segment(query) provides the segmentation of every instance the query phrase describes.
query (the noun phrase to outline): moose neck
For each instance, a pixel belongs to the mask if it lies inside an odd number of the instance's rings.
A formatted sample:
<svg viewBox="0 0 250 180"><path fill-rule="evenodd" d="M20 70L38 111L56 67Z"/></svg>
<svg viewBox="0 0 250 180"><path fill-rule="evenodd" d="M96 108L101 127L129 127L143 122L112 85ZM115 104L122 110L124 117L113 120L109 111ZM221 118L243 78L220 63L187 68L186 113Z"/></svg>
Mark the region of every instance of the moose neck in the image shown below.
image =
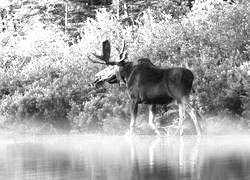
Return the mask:
<svg viewBox="0 0 250 180"><path fill-rule="evenodd" d="M121 79L126 83L127 83L131 73L132 73L132 72L134 68L134 66L132 62L128 62L122 66L119 67L120 75Z"/></svg>

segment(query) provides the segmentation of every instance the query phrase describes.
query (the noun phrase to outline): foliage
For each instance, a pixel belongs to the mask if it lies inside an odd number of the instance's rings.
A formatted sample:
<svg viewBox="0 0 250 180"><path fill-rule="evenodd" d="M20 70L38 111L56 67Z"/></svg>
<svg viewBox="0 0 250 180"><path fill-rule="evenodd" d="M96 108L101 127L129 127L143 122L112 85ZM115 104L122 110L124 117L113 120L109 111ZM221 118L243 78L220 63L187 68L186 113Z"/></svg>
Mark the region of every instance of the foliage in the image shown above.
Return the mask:
<svg viewBox="0 0 250 180"><path fill-rule="evenodd" d="M93 51L100 55L102 41L107 39L111 41L111 59L115 60L119 53L116 48L121 49L122 39L126 40L130 61L136 62L137 58L148 57L157 65L164 67L181 66L190 68L196 76L194 85L197 97L193 99L193 104L205 114L229 111L242 117L245 121L250 119L250 77L250 65L249 61L250 51L249 41L250 37L249 14L250 3L246 2L231 4L218 0L205 0L195 2L191 11L164 0L160 9L147 8L137 20L136 24L132 25L126 24L122 19L118 19L115 14L103 8L98 10L95 18L88 18L79 31L81 35L77 42L72 43L69 37L57 27L51 24L47 24L39 19L40 15L32 16L28 22L21 20L19 31L13 35L13 31L8 29L0 33L1 46L0 51L0 112L2 117L6 117L4 123L22 122L34 119L40 122L49 123L58 128L83 132L92 131L102 131L106 133L120 133L125 131L128 126L129 118L129 111L128 98L124 86L120 87L113 85L104 84L104 87L97 89L91 85L95 74L105 66L94 64L88 61L88 57ZM138 122L143 130L148 128L143 122L146 116L142 116ZM142 105L141 111L146 113L146 108ZM158 111L164 113L166 107ZM176 13L176 17L171 10L171 7ZM11 35L8 41L5 39ZM163 12L161 8L166 8Z"/></svg>

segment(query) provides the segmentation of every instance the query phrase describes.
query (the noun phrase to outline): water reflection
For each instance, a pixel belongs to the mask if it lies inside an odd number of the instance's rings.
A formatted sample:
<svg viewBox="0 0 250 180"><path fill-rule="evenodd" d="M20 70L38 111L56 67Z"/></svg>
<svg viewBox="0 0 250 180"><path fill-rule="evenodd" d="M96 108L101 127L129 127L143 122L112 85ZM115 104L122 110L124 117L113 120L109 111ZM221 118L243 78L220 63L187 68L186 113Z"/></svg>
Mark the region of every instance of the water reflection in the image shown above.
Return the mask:
<svg viewBox="0 0 250 180"><path fill-rule="evenodd" d="M121 137L106 137L77 136L73 137L37 137L31 140L21 142L21 138L10 142L1 141L0 146L0 179L41 179L45 180L50 179L68 179L72 180L76 179L107 180L159 180L163 179L174 180L228 180L246 180L250 179L250 137L194 137L190 136L178 138L172 137L157 138L148 136L140 137L136 137L132 139Z"/></svg>

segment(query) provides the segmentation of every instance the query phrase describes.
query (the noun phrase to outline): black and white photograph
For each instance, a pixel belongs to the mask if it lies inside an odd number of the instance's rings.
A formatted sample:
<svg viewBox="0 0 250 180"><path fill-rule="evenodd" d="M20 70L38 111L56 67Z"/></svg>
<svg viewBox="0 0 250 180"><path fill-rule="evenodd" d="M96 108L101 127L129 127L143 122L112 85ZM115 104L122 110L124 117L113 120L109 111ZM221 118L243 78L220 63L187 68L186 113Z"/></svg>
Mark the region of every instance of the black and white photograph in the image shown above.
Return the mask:
<svg viewBox="0 0 250 180"><path fill-rule="evenodd" d="M250 180L250 0L34 0L0 0L0 180Z"/></svg>

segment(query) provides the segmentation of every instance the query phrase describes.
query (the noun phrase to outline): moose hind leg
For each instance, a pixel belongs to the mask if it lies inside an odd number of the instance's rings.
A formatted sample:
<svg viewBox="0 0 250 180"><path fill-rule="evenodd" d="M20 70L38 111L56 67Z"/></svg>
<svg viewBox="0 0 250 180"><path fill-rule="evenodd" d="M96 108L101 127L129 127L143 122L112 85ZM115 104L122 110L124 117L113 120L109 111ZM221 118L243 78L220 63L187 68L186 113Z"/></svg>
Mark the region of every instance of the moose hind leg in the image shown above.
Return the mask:
<svg viewBox="0 0 250 180"><path fill-rule="evenodd" d="M130 128L128 132L125 134L130 136L134 134L136 120L138 109L138 103L134 101L131 101L130 108L131 117L130 124Z"/></svg>
<svg viewBox="0 0 250 180"><path fill-rule="evenodd" d="M193 121L197 134L199 137L201 134L201 128L199 123L197 119L196 112L195 114L195 110L189 103L188 106L187 110L190 116Z"/></svg>
<svg viewBox="0 0 250 180"><path fill-rule="evenodd" d="M180 104L179 102L179 117L178 128L176 133L181 136L182 136L183 132L183 122L185 118L185 104L182 100Z"/></svg>
<svg viewBox="0 0 250 180"><path fill-rule="evenodd" d="M153 130L154 130L157 135L160 135L160 133L157 127L154 122L155 114L156 110L156 106L154 105L150 105L149 108L149 124Z"/></svg>

